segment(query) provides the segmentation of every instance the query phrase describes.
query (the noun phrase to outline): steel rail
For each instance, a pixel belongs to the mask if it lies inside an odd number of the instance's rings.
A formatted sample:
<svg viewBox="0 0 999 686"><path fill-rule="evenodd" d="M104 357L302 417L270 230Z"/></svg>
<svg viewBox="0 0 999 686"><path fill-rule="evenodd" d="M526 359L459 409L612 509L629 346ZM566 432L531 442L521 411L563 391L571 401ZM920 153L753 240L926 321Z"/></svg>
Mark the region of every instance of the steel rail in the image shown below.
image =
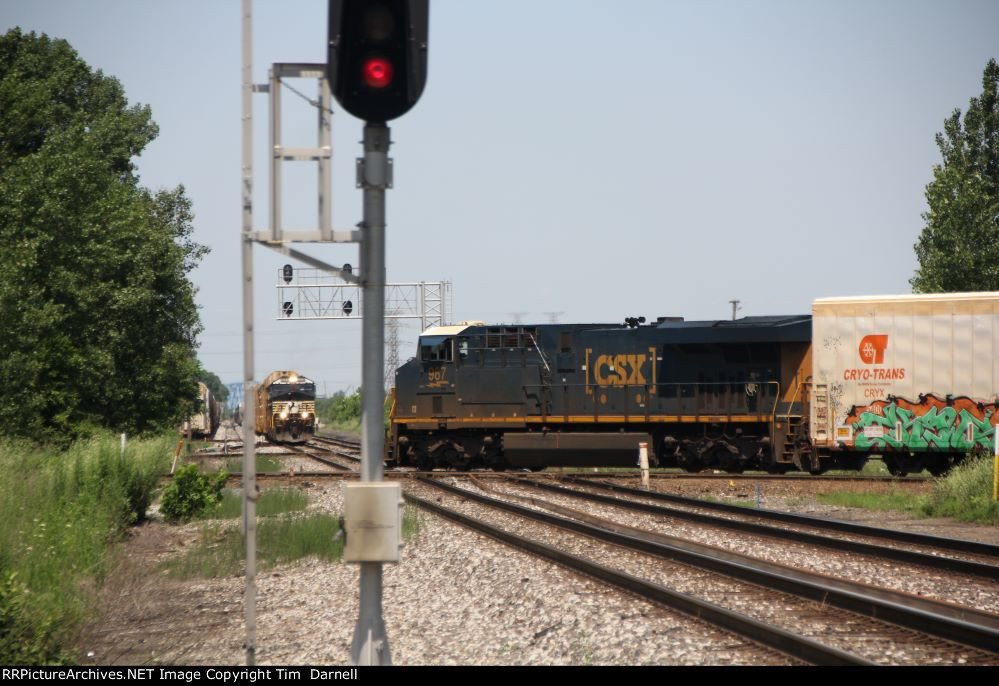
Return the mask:
<svg viewBox="0 0 999 686"><path fill-rule="evenodd" d="M754 643L761 644L812 664L821 665L873 665L868 661L849 653L794 634L784 629L772 626L710 603L557 549L547 545L503 530L481 521L408 493L403 494L407 501L425 510L451 520L514 547L663 605L731 632Z"/></svg>
<svg viewBox="0 0 999 686"><path fill-rule="evenodd" d="M931 481L929 477L858 476L842 475L777 474L715 473L662 472L650 471L649 477L653 479L700 480L766 481L805 482L858 482L881 483L909 483L916 484ZM634 479L641 478L641 471L637 468L622 472L607 472L587 473L581 470L569 472L545 472L547 476L599 478L627 478Z"/></svg>
<svg viewBox="0 0 999 686"><path fill-rule="evenodd" d="M669 559L768 588L780 591L917 631L995 653L999 644L999 630L854 592L841 590L764 570L661 543L641 539L496 499L428 478L418 478L420 482L486 505L645 553Z"/></svg>
<svg viewBox="0 0 999 686"><path fill-rule="evenodd" d="M824 519L807 515L763 509L750 509L729 504L712 502L654 491L648 491L574 477L567 477L562 480L572 483L659 500L731 513L799 524L896 541L901 541L945 549L999 558L999 546L965 539L952 539L924 534L886 529L832 519Z"/></svg>
<svg viewBox="0 0 999 686"><path fill-rule="evenodd" d="M974 575L999 580L999 566L977 561L934 555L913 550L851 540L742 520L735 520L723 517L634 501L535 481L520 479L520 483L569 497L597 502L623 508L752 534L777 538L853 553L883 558L955 572ZM750 517L760 511L737 507L735 514Z"/></svg>
<svg viewBox="0 0 999 686"><path fill-rule="evenodd" d="M324 439L314 437L307 443L313 447L326 451L348 460L359 463L361 462L359 448L356 454L345 452L342 444L338 444Z"/></svg>
<svg viewBox="0 0 999 686"><path fill-rule="evenodd" d="M310 458L328 466L347 472L356 472L357 470L351 467L339 463L325 457L320 456L294 445L289 445L289 447L292 451Z"/></svg>
<svg viewBox="0 0 999 686"><path fill-rule="evenodd" d="M531 496L524 496L496 490L490 484L474 479L473 483L481 490L528 503L567 517L580 520L598 527L625 534L690 550L813 582L822 585L855 592L876 597L937 614L971 622L999 630L999 615L974 608L936 600L900 591L870 585L803 569L793 567L691 540L625 524Z"/></svg>

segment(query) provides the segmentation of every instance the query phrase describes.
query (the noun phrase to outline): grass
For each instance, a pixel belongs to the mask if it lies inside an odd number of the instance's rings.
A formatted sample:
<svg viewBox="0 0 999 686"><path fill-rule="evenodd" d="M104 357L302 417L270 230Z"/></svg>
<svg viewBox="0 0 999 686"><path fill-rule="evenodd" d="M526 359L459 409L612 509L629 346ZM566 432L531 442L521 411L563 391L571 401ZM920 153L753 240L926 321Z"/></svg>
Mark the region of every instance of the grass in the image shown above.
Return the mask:
<svg viewBox="0 0 999 686"><path fill-rule="evenodd" d="M341 561L343 549L343 538L334 538L339 530L339 518L333 515L319 514L287 516L287 512L306 507L308 501L302 493L288 489L276 489L265 493L258 502L258 512L262 517L268 493L273 495L267 508L275 508L268 519L260 521L257 528L257 558L260 569L270 569L280 564L312 556L331 563ZM245 540L238 527L217 523L208 525L202 530L200 543L184 556L164 563L162 570L174 579L217 578L244 573ZM423 512L408 504L403 511L402 535L404 541L412 541L423 527ZM229 498L220 507L232 508L237 518L240 513L240 502L237 495L227 494ZM282 513L276 512L282 508L290 508Z"/></svg>
<svg viewBox="0 0 999 686"><path fill-rule="evenodd" d="M999 524L999 505L992 500L993 460L989 455L976 458L971 458L951 470L946 476L934 480L934 489L929 495L919 496L894 491L887 493L875 494L844 491L818 495L817 499L821 502L832 505L879 510L898 510L921 516L938 517L949 517L963 521L995 525Z"/></svg>
<svg viewBox="0 0 999 686"><path fill-rule="evenodd" d="M284 516L265 519L257 525L257 560L259 569L270 569L278 564L313 555L330 563L341 560L343 547L342 539L333 540L339 528L337 517L326 514L313 514L305 516L290 517ZM184 556L164 563L163 569L171 577L182 579L195 578L216 578L240 574L244 572L245 539L237 526L213 524L202 529L200 544Z"/></svg>
<svg viewBox="0 0 999 686"><path fill-rule="evenodd" d="M256 473L272 473L285 471L285 469L281 462L272 457L266 455L256 454ZM241 457L227 459L224 469L231 474L242 474L243 462Z"/></svg>
<svg viewBox="0 0 999 686"><path fill-rule="evenodd" d="M912 512L919 512L921 505L921 497L901 492L877 493L866 493L847 491L839 491L822 494L817 494L816 499L820 502L833 506L879 510L894 510Z"/></svg>
<svg viewBox="0 0 999 686"><path fill-rule="evenodd" d="M872 458L867 461L862 469L858 471L854 470L829 470L826 474L832 476L869 476L890 477L892 476L880 458ZM929 472L922 470L918 472L910 472L907 476L912 477L925 476L929 476Z"/></svg>
<svg viewBox="0 0 999 686"><path fill-rule="evenodd" d="M423 519L423 512L417 507L406 503L403 514L402 529L402 534L403 540L407 542L412 540L419 534L422 529Z"/></svg>
<svg viewBox="0 0 999 686"><path fill-rule="evenodd" d="M113 562L115 546L129 525L143 519L158 478L168 468L175 443L173 436L152 440L131 440L122 456L118 437L106 435L74 444L64 451L49 450L24 442L0 441L0 664L39 664L64 662L75 631L94 609L94 592Z"/></svg>
<svg viewBox="0 0 999 686"><path fill-rule="evenodd" d="M969 459L951 470L947 476L936 480L934 490L921 504L921 511L923 515L951 517L959 520L994 525L999 524L999 504L992 500L993 488L993 458L987 454L969 458Z"/></svg>
<svg viewBox="0 0 999 686"><path fill-rule="evenodd" d="M324 430L330 429L359 435L361 432L361 418L359 417L349 419L340 421L335 420L324 422L322 428Z"/></svg>
<svg viewBox="0 0 999 686"><path fill-rule="evenodd" d="M264 491L257 501L256 511L258 516L266 517L293 512L304 511L308 504L308 496L296 489L269 489ZM200 519L233 519L241 516L243 498L241 490L228 490L223 493L223 499L212 509L202 515Z"/></svg>

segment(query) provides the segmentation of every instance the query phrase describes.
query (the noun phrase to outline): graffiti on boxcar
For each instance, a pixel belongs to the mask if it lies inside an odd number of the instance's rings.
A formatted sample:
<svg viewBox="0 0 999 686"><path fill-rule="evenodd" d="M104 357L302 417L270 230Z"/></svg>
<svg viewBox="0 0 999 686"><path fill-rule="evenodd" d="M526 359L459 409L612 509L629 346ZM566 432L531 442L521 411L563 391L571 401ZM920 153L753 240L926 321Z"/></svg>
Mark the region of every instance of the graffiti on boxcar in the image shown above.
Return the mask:
<svg viewBox="0 0 999 686"><path fill-rule="evenodd" d="M965 451L976 445L991 447L995 429L997 404L980 402L965 396L943 399L931 394L921 395L918 403L901 398L891 398L877 401L864 407L854 407L847 417L846 424L851 427L855 447L865 449L897 449L919 451Z"/></svg>

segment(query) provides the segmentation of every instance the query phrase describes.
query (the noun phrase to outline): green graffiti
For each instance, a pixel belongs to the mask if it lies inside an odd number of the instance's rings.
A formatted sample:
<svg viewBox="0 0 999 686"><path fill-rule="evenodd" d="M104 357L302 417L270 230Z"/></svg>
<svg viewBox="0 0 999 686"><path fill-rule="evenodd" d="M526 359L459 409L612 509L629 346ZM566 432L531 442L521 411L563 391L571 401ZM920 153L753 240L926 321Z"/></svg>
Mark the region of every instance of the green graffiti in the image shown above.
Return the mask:
<svg viewBox="0 0 999 686"><path fill-rule="evenodd" d="M863 412L854 426L855 447L866 449L890 448L917 451L967 452L977 445L991 448L995 429L991 424L992 411L986 411L984 419L978 419L965 409L958 411L954 407L932 408L920 415L891 403L883 408L883 414ZM863 429L873 426L883 426L883 437L867 437ZM901 422L900 441L898 437L898 423ZM969 442L969 426L971 438Z"/></svg>

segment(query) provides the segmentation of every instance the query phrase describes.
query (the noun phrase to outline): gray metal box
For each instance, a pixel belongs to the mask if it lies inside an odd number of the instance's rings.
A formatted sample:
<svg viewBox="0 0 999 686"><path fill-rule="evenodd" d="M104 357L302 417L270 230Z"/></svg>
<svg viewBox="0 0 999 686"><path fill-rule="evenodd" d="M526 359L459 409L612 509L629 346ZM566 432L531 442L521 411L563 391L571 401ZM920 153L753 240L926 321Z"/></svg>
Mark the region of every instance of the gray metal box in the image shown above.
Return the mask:
<svg viewBox="0 0 999 686"><path fill-rule="evenodd" d="M344 516L346 535L344 558L345 562L398 562L401 543L401 525L404 502L401 497L401 485L397 482L343 483Z"/></svg>

